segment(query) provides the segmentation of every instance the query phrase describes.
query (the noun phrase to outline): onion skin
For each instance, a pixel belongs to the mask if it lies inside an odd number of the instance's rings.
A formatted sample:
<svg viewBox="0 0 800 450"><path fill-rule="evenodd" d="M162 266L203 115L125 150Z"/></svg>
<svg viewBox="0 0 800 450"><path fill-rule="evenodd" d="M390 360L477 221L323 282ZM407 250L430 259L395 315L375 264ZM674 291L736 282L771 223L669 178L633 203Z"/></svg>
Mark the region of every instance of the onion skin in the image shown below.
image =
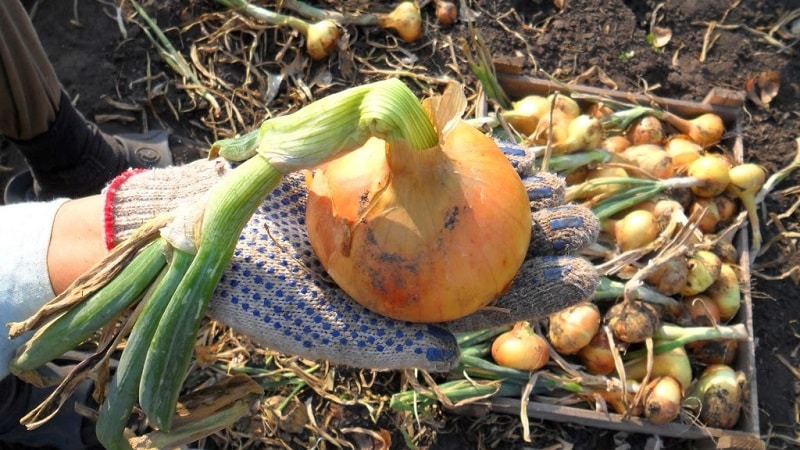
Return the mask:
<svg viewBox="0 0 800 450"><path fill-rule="evenodd" d="M652 144L640 144L629 147L622 152L621 156L634 164L647 173L656 178L665 179L672 177L674 173L674 169L671 158L662 147Z"/></svg>
<svg viewBox="0 0 800 450"><path fill-rule="evenodd" d="M688 390L692 381L692 372L691 363L688 357L687 353L683 347L677 347L668 351L654 354L653 359L653 368L651 374L651 379L664 376L670 376L680 383L681 387L684 391ZM627 378L638 381L642 381L647 372L647 363L646 358L640 358L625 363L625 369Z"/></svg>
<svg viewBox="0 0 800 450"><path fill-rule="evenodd" d="M604 134L601 122L596 118L586 115L580 115L569 122L567 129L567 137L563 140L553 143L553 154L567 154L585 150L592 150L600 147Z"/></svg>
<svg viewBox="0 0 800 450"><path fill-rule="evenodd" d="M663 424L671 422L679 416L681 411L681 404L683 393L680 383L672 377L664 376L653 380L645 387L644 396L644 416L651 422L655 424Z"/></svg>
<svg viewBox="0 0 800 450"><path fill-rule="evenodd" d="M661 121L657 118L652 116L643 116L630 125L626 133L626 137L633 145L652 144L660 145L664 141L665 135Z"/></svg>
<svg viewBox="0 0 800 450"><path fill-rule="evenodd" d="M677 321L678 325L683 326L714 326L720 323L720 313L716 303L706 295L702 294L684 298L681 302L684 311Z"/></svg>
<svg viewBox="0 0 800 450"><path fill-rule="evenodd" d="M726 365L713 365L706 368L698 378L697 382L687 394L683 405L698 413L698 417L706 426L726 429L734 427L739 419L742 405L743 393L739 381L739 376L733 369Z"/></svg>
<svg viewBox="0 0 800 450"><path fill-rule="evenodd" d="M669 296L679 294L686 284L689 272L688 264L684 257L680 256L672 258L665 262L650 276L645 280L653 289L662 294Z"/></svg>
<svg viewBox="0 0 800 450"><path fill-rule="evenodd" d="M592 338L590 342L577 353L579 359L588 372L597 375L607 375L615 371L615 367L614 356L607 336L605 332L600 329Z"/></svg>
<svg viewBox="0 0 800 450"><path fill-rule="evenodd" d="M703 148L686 136L682 135L672 136L665 144L664 147L667 154L672 160L673 166L676 173L681 174L685 174L691 164L702 156Z"/></svg>
<svg viewBox="0 0 800 450"><path fill-rule="evenodd" d="M607 324L612 331L615 338L620 341L628 343L639 343L644 342L647 338L652 336L660 321L658 313L651 305L640 301L623 301L614 305L607 311L605 319Z"/></svg>
<svg viewBox="0 0 800 450"><path fill-rule="evenodd" d="M714 197L723 193L727 188L730 181L730 177L729 172L731 165L727 158L716 154L707 154L694 161L689 167L687 175L696 178L700 181L698 185L692 187L691 189L694 194L701 197Z"/></svg>
<svg viewBox="0 0 800 450"><path fill-rule="evenodd" d="M393 29L405 42L414 42L423 36L422 27L422 20L419 8L415 2L411 1L406 1L400 3L393 11L387 14L380 15L378 18L378 24L380 28L389 29Z"/></svg>
<svg viewBox="0 0 800 450"><path fill-rule="evenodd" d="M335 22L331 20L324 20L311 24L308 29L307 36L306 50L311 58L315 60L320 60L325 58L331 54L337 47L340 34L339 28Z"/></svg>
<svg viewBox="0 0 800 450"><path fill-rule="evenodd" d="M576 353L588 344L599 329L602 317L597 306L589 302L584 302L569 307L550 316L548 332L548 338L555 350L564 355L571 355Z"/></svg>
<svg viewBox="0 0 800 450"><path fill-rule="evenodd" d="M706 250L700 250L689 255L688 266L689 264L689 274L687 278L687 283L681 293L685 296L692 296L704 292L716 281L720 274L722 263L718 256L711 252Z"/></svg>
<svg viewBox="0 0 800 450"><path fill-rule="evenodd" d="M531 230L530 206L526 190L516 172L492 139L459 119L440 137L440 146L416 151L401 145L390 148L386 142L373 138L360 148L317 169L310 183L306 217L310 243L329 274L343 290L368 309L391 318L416 322L443 322L463 317L486 305L506 289L517 273L527 252ZM427 102L427 111L431 110L433 102Z"/></svg>
<svg viewBox="0 0 800 450"><path fill-rule="evenodd" d="M561 94L552 94L546 97L554 112L558 111L562 113L571 120L577 118L581 113L580 107L576 101L568 96Z"/></svg>
<svg viewBox="0 0 800 450"><path fill-rule="evenodd" d="M436 6L435 15L439 24L446 27L451 26L455 23L458 17L458 10L454 3L448 1L440 0L436 2Z"/></svg>
<svg viewBox="0 0 800 450"><path fill-rule="evenodd" d="M720 213L717 202L714 200L718 197L712 198L697 197L693 203L689 210L689 215L698 214L704 210L704 214L695 223L698 229L704 233L708 234L716 231L721 221Z"/></svg>
<svg viewBox="0 0 800 450"><path fill-rule="evenodd" d="M601 143L599 147L611 153L615 153L619 154L632 145L630 141L626 137L622 136L607 136Z"/></svg>
<svg viewBox="0 0 800 450"><path fill-rule="evenodd" d="M616 243L623 252L636 249L641 248L653 242L657 237L659 233L658 223L655 217L651 212L644 210L634 210L627 214L621 219L614 223L614 233Z"/></svg>
<svg viewBox="0 0 800 450"><path fill-rule="evenodd" d="M713 113L705 113L690 120L683 119L670 113L664 112L661 119L663 119L682 133L689 136L695 142L705 148L711 147L719 142L725 130L724 124L721 118L717 115Z"/></svg>
<svg viewBox="0 0 800 450"><path fill-rule="evenodd" d="M491 346L491 353L494 360L500 366L527 371L535 371L545 366L549 360L549 348L545 339L534 332L528 322L516 322L514 328L496 337Z"/></svg>
<svg viewBox="0 0 800 450"><path fill-rule="evenodd" d="M728 263L721 263L719 275L715 281L705 292L716 305L720 314L720 320L726 322L732 319L739 311L741 304L741 291L738 274L732 265Z"/></svg>
<svg viewBox="0 0 800 450"><path fill-rule="evenodd" d="M536 95L529 95L517 101L512 104L512 109L503 113L505 120L516 130L526 136L532 135L537 129L538 124L542 117L549 114L550 107L550 103L545 97Z"/></svg>

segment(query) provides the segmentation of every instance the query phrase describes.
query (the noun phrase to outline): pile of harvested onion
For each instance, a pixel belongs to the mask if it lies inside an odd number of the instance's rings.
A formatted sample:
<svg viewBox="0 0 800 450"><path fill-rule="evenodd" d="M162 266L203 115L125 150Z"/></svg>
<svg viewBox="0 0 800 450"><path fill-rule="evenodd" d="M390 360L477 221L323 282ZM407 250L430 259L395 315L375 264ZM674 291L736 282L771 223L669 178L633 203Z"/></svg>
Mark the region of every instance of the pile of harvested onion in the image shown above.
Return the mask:
<svg viewBox="0 0 800 450"><path fill-rule="evenodd" d="M687 119L653 108L637 107L615 110L603 103L556 94L545 96L531 95L516 102L499 117L513 128L546 167L567 177L568 198L591 207L604 223L600 241L583 253L605 275L593 298L536 323L522 322L507 328L461 336L463 361L450 378L468 378L470 385L448 385L457 401L465 402L470 393L488 395L491 386L474 384L476 379L501 380L494 393L517 396L527 392L557 397L575 397L590 409L603 408L625 415L641 415L654 424L684 421L722 428L736 427L746 394L744 373L736 371L738 347L751 336L739 317L743 296L741 263L749 263L730 241L749 219L752 239L751 258L757 253L761 241L755 199L765 182L765 171L754 164L736 163L723 139L726 131L722 118L710 111ZM407 398L398 393L396 408L408 408ZM530 372L538 374L532 386Z"/></svg>

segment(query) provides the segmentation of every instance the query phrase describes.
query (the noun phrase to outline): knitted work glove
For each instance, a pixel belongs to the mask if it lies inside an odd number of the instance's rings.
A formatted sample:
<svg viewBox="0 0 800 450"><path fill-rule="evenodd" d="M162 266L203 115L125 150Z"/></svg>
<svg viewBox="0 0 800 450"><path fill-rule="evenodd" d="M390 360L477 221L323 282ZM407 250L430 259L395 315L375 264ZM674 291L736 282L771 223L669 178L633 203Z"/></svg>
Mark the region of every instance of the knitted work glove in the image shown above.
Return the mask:
<svg viewBox="0 0 800 450"><path fill-rule="evenodd" d="M358 304L332 283L312 251L305 229L305 180L301 174L289 175L263 202L242 232L231 263L212 297L208 312L210 317L248 336L259 344L280 352L357 367L385 369L418 368L434 371L448 371L458 360L457 343L451 332L473 330L542 317L589 297L595 288L597 277L592 265L584 259L570 256L596 239L599 227L597 219L586 208L563 204L565 182L556 176L545 173L528 173L525 154L517 149L506 148L513 162L519 165L531 199L534 229L529 254L512 286L489 308L457 321L436 326L395 321L373 313ZM160 213L191 201L224 176L229 167L221 160L198 162L182 167L125 174L113 182L107 191L106 222L107 242L111 245L127 238L138 225Z"/></svg>

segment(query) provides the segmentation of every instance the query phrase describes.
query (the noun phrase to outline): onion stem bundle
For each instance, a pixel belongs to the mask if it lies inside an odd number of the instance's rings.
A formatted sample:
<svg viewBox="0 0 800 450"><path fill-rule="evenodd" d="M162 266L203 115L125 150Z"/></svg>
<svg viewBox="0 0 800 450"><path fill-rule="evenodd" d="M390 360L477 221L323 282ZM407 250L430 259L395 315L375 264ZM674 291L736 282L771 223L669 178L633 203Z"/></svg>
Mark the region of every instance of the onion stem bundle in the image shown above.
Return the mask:
<svg viewBox="0 0 800 450"><path fill-rule="evenodd" d="M727 326L702 327L698 326L683 327L667 323L663 323L654 331L652 338L658 342L653 348L654 353L665 352L684 345L695 342L709 340L729 340L743 341L749 338L745 325L741 323ZM645 357L647 353L646 348L625 353L624 360L630 360Z"/></svg>
<svg viewBox="0 0 800 450"><path fill-rule="evenodd" d="M178 395L191 359L196 334L212 294L231 258L241 230L267 194L276 187L285 173L315 166L357 148L374 135L392 142L401 140L413 148L426 149L438 144L438 135L417 98L402 81L393 79L352 88L317 101L293 114L265 121L258 131L257 139L253 134L244 135L243 142L228 140L218 144L218 152L244 161L210 190L204 200L185 216L177 215L183 229L196 230L194 236L178 235L174 241L168 233L136 232L133 238L121 244L90 273L97 276L82 277L56 299L67 302L66 313L59 315L60 310L14 326L14 333L24 333L43 320L52 319L37 331L11 363L11 371L23 375L50 361L87 338L144 295L145 303L123 355L123 360L112 383L116 390L101 407L99 438L112 448L129 447L121 436L133 404L137 399L153 425L164 431L169 431ZM171 212L155 223L174 223L175 213ZM121 269L108 271L104 266L109 260Z"/></svg>

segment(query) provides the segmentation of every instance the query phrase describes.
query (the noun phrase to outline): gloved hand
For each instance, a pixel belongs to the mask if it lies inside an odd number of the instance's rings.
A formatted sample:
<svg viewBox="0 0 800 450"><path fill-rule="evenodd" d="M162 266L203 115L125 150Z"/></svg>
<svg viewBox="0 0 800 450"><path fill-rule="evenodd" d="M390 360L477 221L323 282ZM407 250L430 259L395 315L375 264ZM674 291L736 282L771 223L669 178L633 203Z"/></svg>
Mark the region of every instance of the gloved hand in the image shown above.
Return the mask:
<svg viewBox="0 0 800 450"><path fill-rule="evenodd" d="M359 305L331 282L313 252L307 237L304 220L306 192L303 174L290 174L263 202L242 232L231 263L213 295L208 312L210 317L250 337L253 341L280 352L357 367L383 369L418 368L434 371L447 371L458 362L458 349L453 332L479 329L525 320L540 318L591 296L598 276L589 262L573 255L596 239L600 224L591 212L580 206L564 204L564 181L555 175L531 171L529 159L523 150L503 145L504 149L522 177L531 199L533 230L528 256L512 286L491 307L454 322L435 325L398 322L373 313ZM161 212L168 211L204 192L228 172L229 166L222 160L198 162L182 167L125 174L112 183L107 193L107 242L112 245L125 239L140 225Z"/></svg>

